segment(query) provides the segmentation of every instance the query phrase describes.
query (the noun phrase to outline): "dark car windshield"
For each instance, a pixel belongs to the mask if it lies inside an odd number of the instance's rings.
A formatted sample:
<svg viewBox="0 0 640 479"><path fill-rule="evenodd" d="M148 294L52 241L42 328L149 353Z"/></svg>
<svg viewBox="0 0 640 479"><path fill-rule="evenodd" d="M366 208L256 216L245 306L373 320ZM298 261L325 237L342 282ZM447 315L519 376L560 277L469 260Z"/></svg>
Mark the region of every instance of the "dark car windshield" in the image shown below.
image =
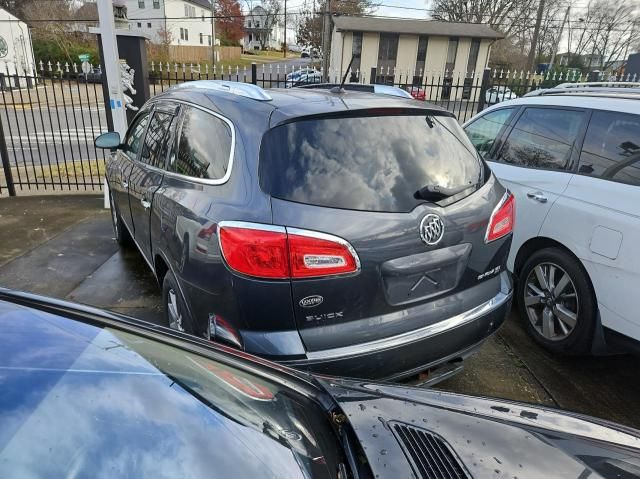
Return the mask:
<svg viewBox="0 0 640 479"><path fill-rule="evenodd" d="M454 118L442 116L427 116L423 115L371 116L311 119L292 122L277 127L266 133L262 141L259 172L262 190L277 198L320 206L359 210L389 212L407 212L426 200L416 193L427 186L453 191L467 190L470 194L481 182L483 169L477 154Z"/></svg>
<svg viewBox="0 0 640 479"><path fill-rule="evenodd" d="M278 478L335 477L337 448L335 438L323 411L307 398L275 383L207 358L118 330L98 328L59 317L42 313L38 321L26 321L17 314L3 316L3 341L0 365L0 477L65 477L198 478L263 477Z"/></svg>

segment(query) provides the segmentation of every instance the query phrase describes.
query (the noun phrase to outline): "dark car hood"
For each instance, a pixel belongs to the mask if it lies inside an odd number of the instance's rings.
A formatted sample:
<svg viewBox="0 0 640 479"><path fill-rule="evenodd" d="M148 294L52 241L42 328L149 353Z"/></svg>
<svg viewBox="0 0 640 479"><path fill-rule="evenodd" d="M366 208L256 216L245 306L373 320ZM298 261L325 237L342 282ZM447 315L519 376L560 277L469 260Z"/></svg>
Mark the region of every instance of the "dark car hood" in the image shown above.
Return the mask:
<svg viewBox="0 0 640 479"><path fill-rule="evenodd" d="M548 478L640 477L640 432L593 418L549 409L506 401L466 396L434 390L333 379L321 381L339 403L359 440L376 477L402 478L415 476L428 477L417 463L421 453L427 463L434 464L433 458L447 449L452 453L443 459L444 463L458 462L462 476L438 469L436 477L469 477ZM403 438L413 438L403 445ZM430 447L441 448L434 452Z"/></svg>

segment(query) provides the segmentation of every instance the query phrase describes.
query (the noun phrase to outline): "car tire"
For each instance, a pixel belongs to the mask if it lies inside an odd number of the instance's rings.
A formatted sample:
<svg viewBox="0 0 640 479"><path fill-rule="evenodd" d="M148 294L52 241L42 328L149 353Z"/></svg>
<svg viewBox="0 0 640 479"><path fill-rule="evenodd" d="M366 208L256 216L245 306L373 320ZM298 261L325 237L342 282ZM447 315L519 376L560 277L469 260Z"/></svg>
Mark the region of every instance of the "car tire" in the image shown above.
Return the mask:
<svg viewBox="0 0 640 479"><path fill-rule="evenodd" d="M114 237L117 243L121 246L127 246L131 244L132 240L128 230L124 224L118 211L112 196L110 192L109 197L110 202L111 216L112 224L114 232Z"/></svg>
<svg viewBox="0 0 640 479"><path fill-rule="evenodd" d="M166 327L191 334L195 334L189 317L184 299L178 286L177 281L174 275L171 271L167 271L163 279L163 284L162 293L164 307L165 325Z"/></svg>
<svg viewBox="0 0 640 479"><path fill-rule="evenodd" d="M560 248L551 247L539 250L532 254L521 269L516 291L520 316L530 336L549 351L569 355L589 354L597 317L597 304L592 285L586 271L576 258Z"/></svg>

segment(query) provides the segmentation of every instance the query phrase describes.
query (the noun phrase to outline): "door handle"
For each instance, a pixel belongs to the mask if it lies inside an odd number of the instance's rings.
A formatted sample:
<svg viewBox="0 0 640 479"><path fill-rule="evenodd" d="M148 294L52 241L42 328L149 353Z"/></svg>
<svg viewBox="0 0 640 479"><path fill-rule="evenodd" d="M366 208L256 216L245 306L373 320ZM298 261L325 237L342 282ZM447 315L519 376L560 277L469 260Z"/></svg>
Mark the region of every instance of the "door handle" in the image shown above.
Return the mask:
<svg viewBox="0 0 640 479"><path fill-rule="evenodd" d="M141 203L144 208L144 209L148 209L151 205L151 202L147 201L146 199L142 198L141 201Z"/></svg>
<svg viewBox="0 0 640 479"><path fill-rule="evenodd" d="M534 192L536 193L529 192L528 194L527 192L527 197L535 200L541 203L546 203L548 200L546 196L543 193L539 192Z"/></svg>

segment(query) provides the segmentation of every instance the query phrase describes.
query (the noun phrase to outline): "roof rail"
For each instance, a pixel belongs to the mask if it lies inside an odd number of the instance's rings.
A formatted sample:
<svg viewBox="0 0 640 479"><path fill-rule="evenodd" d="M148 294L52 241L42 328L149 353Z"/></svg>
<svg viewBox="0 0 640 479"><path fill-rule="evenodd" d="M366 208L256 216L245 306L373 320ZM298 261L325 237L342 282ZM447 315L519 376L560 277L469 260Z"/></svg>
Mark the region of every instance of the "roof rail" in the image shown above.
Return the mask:
<svg viewBox="0 0 640 479"><path fill-rule="evenodd" d="M640 87L640 82L608 81L610 82L601 81L599 82L587 82L563 83L553 87L554 89L563 88L598 87L625 88L636 88Z"/></svg>
<svg viewBox="0 0 640 479"><path fill-rule="evenodd" d="M171 87L171 89L189 88L193 88L224 92L249 98L260 101L269 101L273 98L264 89L259 86L253 84L221 80L196 80L194 81L187 81Z"/></svg>
<svg viewBox="0 0 640 479"><path fill-rule="evenodd" d="M633 96L640 95L640 86L624 88L616 87L590 86L582 87L555 87L547 89L541 89L532 91L522 96L524 97L528 97L550 95L561 95L585 93L590 93L606 95L606 94L615 95L629 95Z"/></svg>

